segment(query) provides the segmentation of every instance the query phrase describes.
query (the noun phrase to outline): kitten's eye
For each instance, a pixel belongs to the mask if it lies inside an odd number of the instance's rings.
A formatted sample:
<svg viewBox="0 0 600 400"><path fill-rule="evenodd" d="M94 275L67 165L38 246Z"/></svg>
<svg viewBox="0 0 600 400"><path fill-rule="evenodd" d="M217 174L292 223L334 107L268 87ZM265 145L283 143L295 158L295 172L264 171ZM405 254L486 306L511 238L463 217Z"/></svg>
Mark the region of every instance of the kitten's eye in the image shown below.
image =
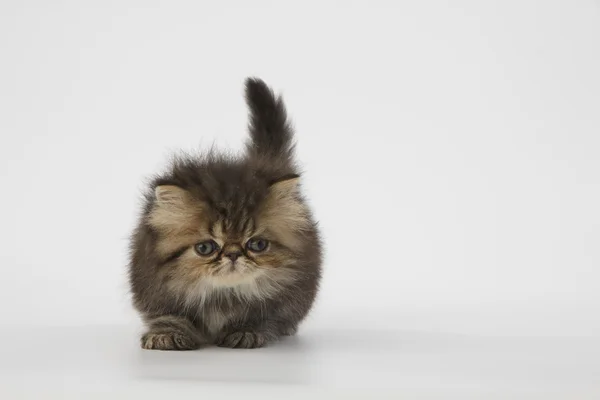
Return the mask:
<svg viewBox="0 0 600 400"><path fill-rule="evenodd" d="M246 245L247 249L253 252L261 252L265 250L268 246L268 241L264 239L259 238L255 238L249 240Z"/></svg>
<svg viewBox="0 0 600 400"><path fill-rule="evenodd" d="M206 256L213 254L218 248L218 245L213 240L209 240L209 241L202 242L195 245L194 248L195 250L199 255Z"/></svg>

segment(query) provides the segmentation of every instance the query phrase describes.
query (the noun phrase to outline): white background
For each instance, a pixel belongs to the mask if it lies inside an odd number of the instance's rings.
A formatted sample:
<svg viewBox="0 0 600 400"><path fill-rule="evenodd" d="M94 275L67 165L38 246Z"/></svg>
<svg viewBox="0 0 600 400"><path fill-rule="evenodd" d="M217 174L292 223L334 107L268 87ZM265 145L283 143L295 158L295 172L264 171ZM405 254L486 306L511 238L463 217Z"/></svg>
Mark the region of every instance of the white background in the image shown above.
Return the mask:
<svg viewBox="0 0 600 400"><path fill-rule="evenodd" d="M298 156L305 170L304 187L322 227L326 248L325 275L319 300L304 332L353 332L368 343L374 332L416 332L522 338L598 338L600 328L600 5L592 1L304 1L300 2L104 1L4 1L0 5L0 169L2 176L0 219L0 313L5 332L19 332L27 326L137 326L137 318L130 308L126 282L127 238L134 223L144 179L161 170L172 151L199 149L213 144L239 151L246 136L246 111L241 88L245 76L257 75L283 94L297 129Z"/></svg>

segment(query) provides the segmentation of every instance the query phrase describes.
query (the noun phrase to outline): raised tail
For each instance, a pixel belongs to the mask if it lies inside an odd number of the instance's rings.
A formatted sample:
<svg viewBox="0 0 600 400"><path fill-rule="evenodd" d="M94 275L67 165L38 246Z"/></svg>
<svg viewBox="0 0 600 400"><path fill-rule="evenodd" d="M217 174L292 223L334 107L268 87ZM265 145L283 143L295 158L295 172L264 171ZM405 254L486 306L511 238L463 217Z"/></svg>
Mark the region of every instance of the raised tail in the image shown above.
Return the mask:
<svg viewBox="0 0 600 400"><path fill-rule="evenodd" d="M252 155L276 158L291 158L293 150L293 130L287 116L286 108L281 97L275 95L273 91L260 78L247 78L245 82L245 95L247 104L249 108L249 126L250 140L247 145L249 153Z"/></svg>

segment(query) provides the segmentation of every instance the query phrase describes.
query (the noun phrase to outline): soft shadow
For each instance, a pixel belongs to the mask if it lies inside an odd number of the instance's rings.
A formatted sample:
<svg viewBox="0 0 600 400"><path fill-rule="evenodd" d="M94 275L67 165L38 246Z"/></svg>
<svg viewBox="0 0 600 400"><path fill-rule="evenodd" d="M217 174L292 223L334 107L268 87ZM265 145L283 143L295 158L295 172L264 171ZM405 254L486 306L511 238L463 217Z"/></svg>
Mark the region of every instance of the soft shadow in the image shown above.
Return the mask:
<svg viewBox="0 0 600 400"><path fill-rule="evenodd" d="M180 380L191 380L211 382L251 382L258 383L275 382L283 384L301 384L312 380L311 355L310 343L302 337L287 337L262 349L233 349L221 348L212 346L193 351L183 352L168 352L139 350L135 365L134 376L143 379Z"/></svg>

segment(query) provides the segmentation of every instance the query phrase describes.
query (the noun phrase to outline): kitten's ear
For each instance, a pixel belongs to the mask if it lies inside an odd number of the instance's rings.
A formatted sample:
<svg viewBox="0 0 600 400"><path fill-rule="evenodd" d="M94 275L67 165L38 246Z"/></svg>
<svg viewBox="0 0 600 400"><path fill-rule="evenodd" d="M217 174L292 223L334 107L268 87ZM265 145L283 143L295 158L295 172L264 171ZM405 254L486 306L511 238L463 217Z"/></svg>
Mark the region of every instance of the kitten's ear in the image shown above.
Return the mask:
<svg viewBox="0 0 600 400"><path fill-rule="evenodd" d="M172 232L183 229L198 218L199 214L203 209L203 203L193 198L191 194L184 189L174 185L158 185L154 191L155 197L154 206L150 212L148 221L150 225L160 230Z"/></svg>
<svg viewBox="0 0 600 400"><path fill-rule="evenodd" d="M293 131L287 116L286 108L282 99L274 94L272 90L261 79L255 78L248 78L245 83L245 94L246 100L249 110L249 126L250 140L247 144L247 148L250 155L269 158L280 158L291 160L293 151Z"/></svg>
<svg viewBox="0 0 600 400"><path fill-rule="evenodd" d="M156 187L154 192L155 194L156 205L160 207L168 207L177 206L187 201L189 194L183 189L177 186L173 185L160 185Z"/></svg>
<svg viewBox="0 0 600 400"><path fill-rule="evenodd" d="M259 224L266 226L273 232L279 241L289 248L296 249L300 247L302 242L300 233L309 228L311 223L308 210L299 196L299 186L300 180L299 176L295 175L275 182L269 187L269 191L265 201L259 213Z"/></svg>
<svg viewBox="0 0 600 400"><path fill-rule="evenodd" d="M298 194L300 182L300 175L292 175L276 180L269 188L269 196L276 199L280 199L293 198L297 194Z"/></svg>

